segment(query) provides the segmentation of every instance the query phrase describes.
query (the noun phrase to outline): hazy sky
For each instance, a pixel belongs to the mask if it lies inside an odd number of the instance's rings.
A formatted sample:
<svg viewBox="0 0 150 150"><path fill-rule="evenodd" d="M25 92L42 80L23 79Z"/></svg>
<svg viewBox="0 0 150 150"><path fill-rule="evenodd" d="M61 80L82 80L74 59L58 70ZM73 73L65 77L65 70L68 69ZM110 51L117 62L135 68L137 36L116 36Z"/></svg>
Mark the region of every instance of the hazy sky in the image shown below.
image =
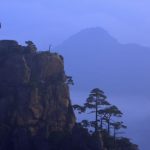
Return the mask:
<svg viewBox="0 0 150 150"><path fill-rule="evenodd" d="M144 45L149 45L150 33L149 27L150 25L150 16L149 18L150 10L150 0L37 0L12 0L14 1L6 0L0 0L0 20L2 23L3 27L0 33L0 38L9 38L16 39L22 42L28 39L31 39L37 43L39 48L47 48L46 46L50 43L56 45L61 42L69 36L77 32L82 29L89 27L94 27L99 26L104 28L108 31L114 36L122 42L133 42L140 43Z"/></svg>
<svg viewBox="0 0 150 150"><path fill-rule="evenodd" d="M150 8L150 0L0 0L0 22L2 22L2 29L0 29L0 39L14 39L22 43L27 40L33 40L40 49L47 49L50 44L57 45L70 36L75 33L83 29L91 27L102 27L115 37L122 43L127 43L132 42L144 45L150 46ZM134 135L140 133L141 136L138 135L139 139L137 141L141 142L144 146L144 143L140 137L145 136L148 140L150 136L145 134L149 132L149 127L145 128L146 130L144 136L142 131L136 131L136 128L133 127L128 129L128 131L131 129L130 134L133 132ZM134 124L131 120L127 120L130 125ZM82 95L83 93L74 94L74 96ZM131 110L127 108L126 112L127 110L131 115ZM140 108L142 104L139 102L138 107ZM145 107L145 110L148 110L148 107ZM132 105L134 108L134 102ZM146 140L145 143L149 143ZM147 150L146 148L141 150ZM137 116L133 116L136 118ZM139 124L137 120L137 124Z"/></svg>

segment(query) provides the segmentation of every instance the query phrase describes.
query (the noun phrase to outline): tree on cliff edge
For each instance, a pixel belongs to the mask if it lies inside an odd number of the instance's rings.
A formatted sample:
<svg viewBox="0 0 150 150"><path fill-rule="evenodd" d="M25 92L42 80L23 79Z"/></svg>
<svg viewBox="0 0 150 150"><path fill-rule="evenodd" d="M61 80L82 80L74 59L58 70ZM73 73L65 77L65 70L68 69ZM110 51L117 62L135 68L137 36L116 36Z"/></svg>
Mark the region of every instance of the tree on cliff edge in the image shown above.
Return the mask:
<svg viewBox="0 0 150 150"><path fill-rule="evenodd" d="M37 49L35 45L32 41L27 41L25 42L27 45L27 51L30 53L34 53L38 50Z"/></svg>
<svg viewBox="0 0 150 150"><path fill-rule="evenodd" d="M105 109L104 110L105 117L104 118L107 124L107 129L109 135L110 133L110 128L111 122L110 122L112 117L122 117L123 113L114 105L112 106L111 106Z"/></svg>
<svg viewBox="0 0 150 150"><path fill-rule="evenodd" d="M98 130L98 112L101 106L105 105L109 105L109 104L106 100L107 97L105 95L103 91L98 88L94 88L96 89L93 89L90 93L88 98L87 99L85 104L84 105L86 109L88 109L93 110L89 112L92 113L95 115L95 119L94 123L95 127L95 132L99 131Z"/></svg>

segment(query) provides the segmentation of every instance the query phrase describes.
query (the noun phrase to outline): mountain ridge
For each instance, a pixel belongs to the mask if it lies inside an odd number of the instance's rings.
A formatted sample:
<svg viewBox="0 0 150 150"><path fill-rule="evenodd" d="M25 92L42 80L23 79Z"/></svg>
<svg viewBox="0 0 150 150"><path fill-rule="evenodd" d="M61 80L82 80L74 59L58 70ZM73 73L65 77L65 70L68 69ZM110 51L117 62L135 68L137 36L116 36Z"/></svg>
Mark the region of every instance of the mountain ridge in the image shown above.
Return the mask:
<svg viewBox="0 0 150 150"><path fill-rule="evenodd" d="M84 84L87 82L85 80L84 83L79 78L77 74L77 70L80 70L81 74L85 74L87 76L87 80L91 77L88 75L89 71L88 71L90 68L92 73L93 71L93 77L94 75L97 80L99 76L95 74L98 74L102 78L106 78L107 75L107 79L111 78L111 82L114 80L116 80L118 75L117 70L120 74L120 80L123 81L123 77L127 79L124 74L126 74L126 76L130 76L130 79L134 74L135 78L146 78L145 77L145 75L141 72L145 72L149 74L146 76L150 75L150 72L147 72L149 59L150 52L150 48L143 46L135 44L122 44L120 43L111 36L104 30L100 28L93 28L89 29L86 29L82 31L79 32L67 40L65 40L62 44L55 48L55 49L61 53L62 53L65 58L65 61L67 69L74 77L76 79L80 81ZM102 35L98 36L102 38L97 40L97 36L96 35L94 39L91 35L92 30L94 34L98 29L98 35L102 31ZM101 71L96 71L97 69L95 68L100 68L104 70L104 72L102 76L100 72ZM106 38L107 36L109 40L103 39L104 33ZM112 88L106 80L107 86ZM102 86L106 87L102 80ZM78 61L73 60L72 58L74 58L78 60ZM105 40L105 42L104 43L101 39ZM137 79L133 82L135 82L139 80ZM139 90L140 91L140 87L137 86ZM139 74L135 75L135 73L136 72ZM82 38L80 40L80 34ZM71 41L72 39L77 41ZM74 67L74 70L70 69ZM79 68L76 67L77 64ZM126 88L127 91L127 87L123 87ZM112 77L110 75L111 73ZM101 83L101 81L98 82ZM96 43L95 41L96 38ZM83 71L84 68L84 73ZM140 76L138 77L135 76ZM145 82L143 85L144 86Z"/></svg>
<svg viewBox="0 0 150 150"><path fill-rule="evenodd" d="M83 102L91 88L95 87L99 87L106 91L111 101L112 101L120 106L125 114L127 114L126 119L128 123L129 136L133 138L140 145L141 149L147 149L150 145L148 144L149 134L144 138L142 143L141 136L137 134L137 130L142 133L141 124L137 124L137 126L132 129L132 125L135 122L141 122L139 116L149 116L144 112L149 112L149 108L146 106L150 105L149 99L150 95L149 91L150 87L150 72L149 68L150 64L149 57L150 59L150 48L148 47L132 43L127 44L123 44L119 42L110 45L105 43L105 45L100 42L96 45L91 45L86 46L86 43L95 43L90 41L96 39L91 37L89 33L88 38L85 35L84 41L78 39L79 42L71 42L67 40L63 43L54 49L62 53L65 58L65 63L66 69L72 76L75 82L75 86L72 89L72 94L74 97L73 103L79 103ZM149 121L145 127L145 131L149 133L149 125L148 127ZM138 110L141 110L141 102L145 111L141 112ZM130 114L134 114L135 117L130 116ZM89 38L90 40L85 41ZM78 95L82 95L81 97Z"/></svg>

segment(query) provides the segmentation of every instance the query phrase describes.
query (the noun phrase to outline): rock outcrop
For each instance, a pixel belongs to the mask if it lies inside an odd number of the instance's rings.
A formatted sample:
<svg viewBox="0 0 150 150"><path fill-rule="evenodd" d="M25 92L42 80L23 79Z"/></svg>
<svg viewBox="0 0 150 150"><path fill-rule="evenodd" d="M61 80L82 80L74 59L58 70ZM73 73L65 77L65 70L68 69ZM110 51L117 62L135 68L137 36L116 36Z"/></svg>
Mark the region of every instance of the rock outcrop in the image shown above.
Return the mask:
<svg viewBox="0 0 150 150"><path fill-rule="evenodd" d="M118 149L112 147L114 142L113 138L107 134L96 133L90 134L87 129L83 127L80 123L76 123L75 116L71 105L68 84L73 84L72 78L65 75L63 57L56 53L52 53L48 51L37 52L36 46L30 41L26 42L27 46L21 46L16 41L4 40L0 42L0 150L104 150L104 147L113 150L122 150L126 149L131 150L138 150L137 146L131 143L128 139L119 140L115 141L118 145Z"/></svg>
<svg viewBox="0 0 150 150"><path fill-rule="evenodd" d="M55 53L56 54L51 53L47 51L43 52L37 52L35 46L30 41L28 46L21 46L15 41L6 40L2 40L0 43L0 150L45 150L49 149L48 144L45 139L48 139L50 133L57 132L70 132L75 124L75 117L73 112L69 95L68 85L66 83L66 76L64 70L64 63L62 57Z"/></svg>

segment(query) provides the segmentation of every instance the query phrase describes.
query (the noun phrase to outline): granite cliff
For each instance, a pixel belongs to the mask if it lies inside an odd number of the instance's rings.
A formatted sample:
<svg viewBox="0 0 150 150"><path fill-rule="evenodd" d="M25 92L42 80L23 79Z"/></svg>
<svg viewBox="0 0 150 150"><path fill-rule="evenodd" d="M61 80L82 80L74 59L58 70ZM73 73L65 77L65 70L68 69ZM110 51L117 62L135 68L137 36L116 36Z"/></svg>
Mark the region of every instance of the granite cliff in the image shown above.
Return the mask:
<svg viewBox="0 0 150 150"><path fill-rule="evenodd" d="M75 117L73 112L69 95L68 85L66 83L66 76L64 70L64 66L63 57L55 53L51 53L47 51L43 52L37 52L36 47L31 41L26 42L28 46L23 46L19 45L16 41L8 40L1 40L0 43L0 150L41 150L45 150L49 149L48 142L44 139L48 139L50 133L59 132L70 132L75 124Z"/></svg>
<svg viewBox="0 0 150 150"><path fill-rule="evenodd" d="M110 141L111 136L99 132L95 133L89 133L87 128L84 128L80 123L76 123L75 117L71 103L68 84L69 83L68 76L66 76L64 69L64 61L62 56L56 53L52 53L49 51L43 51L39 52L33 42L29 41L26 42L26 46L19 45L16 41L8 40L1 40L0 43L0 150L127 150L137 150L137 146L132 144L128 139L118 140L119 148L117 149L110 148Z"/></svg>

